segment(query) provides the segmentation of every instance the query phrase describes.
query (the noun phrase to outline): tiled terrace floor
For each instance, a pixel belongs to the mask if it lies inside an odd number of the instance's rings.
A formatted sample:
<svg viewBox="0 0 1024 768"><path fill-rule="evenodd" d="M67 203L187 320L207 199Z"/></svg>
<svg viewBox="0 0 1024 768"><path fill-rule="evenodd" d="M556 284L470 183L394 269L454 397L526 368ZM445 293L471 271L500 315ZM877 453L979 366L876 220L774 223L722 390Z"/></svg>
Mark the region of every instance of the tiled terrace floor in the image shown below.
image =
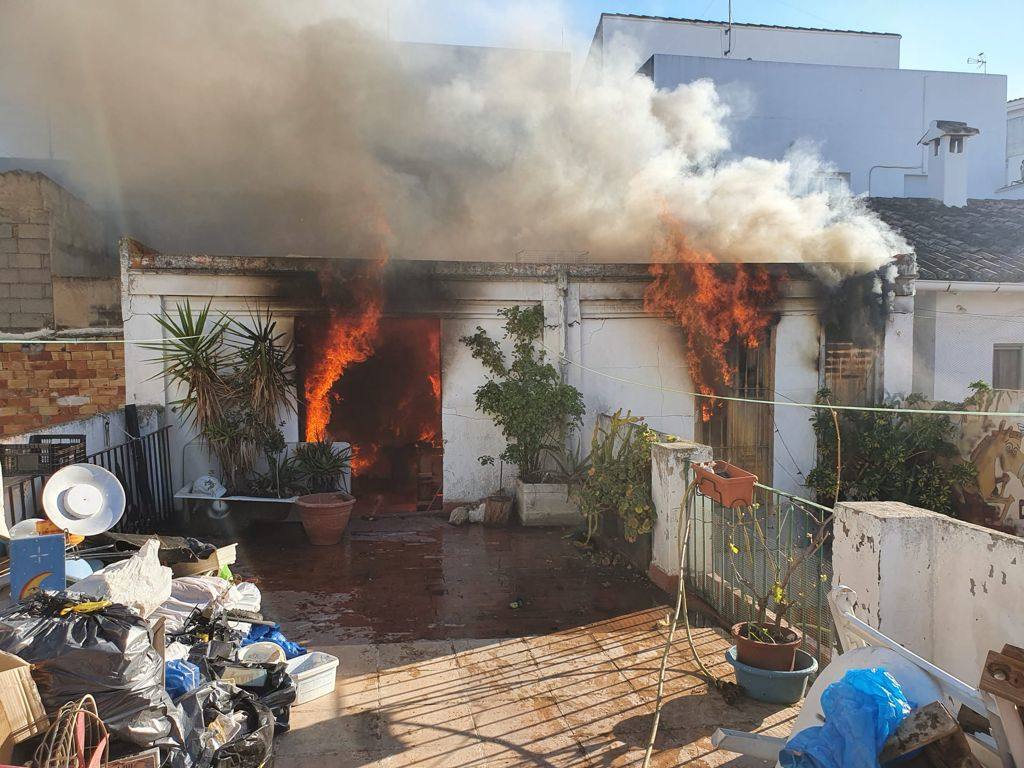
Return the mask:
<svg viewBox="0 0 1024 768"><path fill-rule="evenodd" d="M650 721L664 630L656 623L666 612L659 593L641 579L614 568L594 566L555 530L452 528L439 518L385 516L369 522L356 515L345 541L333 549L307 546L297 525L256 528L241 539L242 572L256 576L264 593L264 612L281 620L288 635L341 658L335 694L293 709L291 733L278 738L276 768L516 766L640 766ZM734 761L735 754L711 751L709 737L717 726L787 733L793 710L746 702L731 707L692 674L693 662L683 639L673 653L655 766L717 765ZM726 641L716 630L699 629L695 638L702 655L721 672ZM509 608L512 599L522 599L523 608Z"/></svg>

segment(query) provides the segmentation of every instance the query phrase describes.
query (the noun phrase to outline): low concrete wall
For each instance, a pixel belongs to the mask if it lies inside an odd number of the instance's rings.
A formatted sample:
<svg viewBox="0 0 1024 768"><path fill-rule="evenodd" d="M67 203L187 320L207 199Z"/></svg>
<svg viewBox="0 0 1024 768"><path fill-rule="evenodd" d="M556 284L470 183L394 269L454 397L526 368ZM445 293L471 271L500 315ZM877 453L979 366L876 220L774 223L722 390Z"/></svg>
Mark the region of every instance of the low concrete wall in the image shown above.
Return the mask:
<svg viewBox="0 0 1024 768"><path fill-rule="evenodd" d="M857 591L856 614L863 620L969 684L977 685L986 653L1007 643L1024 644L1024 539L900 503L888 502L845 502L836 507L833 553L834 584L843 584Z"/></svg>
<svg viewBox="0 0 1024 768"><path fill-rule="evenodd" d="M652 445L652 494L656 515L651 537L652 552L649 576L663 590L674 592L679 572L679 514L688 483L686 470L687 462L706 462L712 460L712 450L709 446L687 441L657 444Z"/></svg>
<svg viewBox="0 0 1024 768"><path fill-rule="evenodd" d="M16 435L0 437L0 443L19 443L28 442L30 437L37 434L51 434L62 435L83 434L86 439L86 452L90 455L110 447L122 444L128 441L124 409L119 409L97 414L87 418L54 425L48 425ZM141 436L149 435L161 427L160 408L146 406L138 409L139 425Z"/></svg>

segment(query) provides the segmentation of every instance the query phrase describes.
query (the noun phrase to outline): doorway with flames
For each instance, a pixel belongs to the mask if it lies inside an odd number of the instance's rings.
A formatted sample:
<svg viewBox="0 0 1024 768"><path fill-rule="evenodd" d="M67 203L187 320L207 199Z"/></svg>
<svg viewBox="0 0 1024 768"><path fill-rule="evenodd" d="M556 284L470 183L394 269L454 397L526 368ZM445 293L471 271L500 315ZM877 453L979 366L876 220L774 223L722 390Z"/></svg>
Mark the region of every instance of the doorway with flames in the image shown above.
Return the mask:
<svg viewBox="0 0 1024 768"><path fill-rule="evenodd" d="M307 439L351 444L352 493L358 498L373 500L375 510L396 512L441 510L442 506L443 451L441 436L441 396L440 319L435 317L385 316L378 309L353 318L332 314L307 316L296 319L295 338L297 373L303 398L299 408L300 432Z"/></svg>
<svg viewBox="0 0 1024 768"><path fill-rule="evenodd" d="M774 400L774 329L770 329L760 336L759 344L753 346L733 340L726 351L726 360L731 369L728 391L721 393L738 400L718 400L709 408L703 399L697 403L696 413L706 415L699 420L695 436L698 442L711 446L716 457L722 458L755 474L763 484L771 485L773 481L774 407L759 401Z"/></svg>

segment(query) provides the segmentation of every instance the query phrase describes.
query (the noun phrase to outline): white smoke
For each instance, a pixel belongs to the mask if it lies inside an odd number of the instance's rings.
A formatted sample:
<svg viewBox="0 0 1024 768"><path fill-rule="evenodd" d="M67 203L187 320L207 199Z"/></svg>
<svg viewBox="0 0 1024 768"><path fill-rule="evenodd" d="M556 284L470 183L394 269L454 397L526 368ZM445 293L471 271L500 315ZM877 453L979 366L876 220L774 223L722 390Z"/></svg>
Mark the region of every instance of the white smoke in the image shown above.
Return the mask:
<svg viewBox="0 0 1024 768"><path fill-rule="evenodd" d="M830 263L837 275L875 269L907 246L855 199L814 190L825 169L804 151L782 161L731 157L726 121L730 111L708 80L657 92L625 49L605 51L605 75L571 87L564 54L463 51L393 43L384 37L392 22L380 3L344 2L330 8L252 0L180 0L171 4L111 1L41 2L5 5L0 33L0 86L10 99L51 115L56 153L67 158L76 184L106 208L123 212L117 226L159 248L253 253L302 252L352 257L376 255L383 247L395 258L493 260L531 259L531 253L580 254L597 262L645 262L670 221L682 230L690 247L722 261ZM529 36L541 10L520 4L504 14L477 3L473 23L489 29L505 25ZM444 13L435 7L423 17L423 38L440 31ZM394 20L409 24L415 3L393 3Z"/></svg>

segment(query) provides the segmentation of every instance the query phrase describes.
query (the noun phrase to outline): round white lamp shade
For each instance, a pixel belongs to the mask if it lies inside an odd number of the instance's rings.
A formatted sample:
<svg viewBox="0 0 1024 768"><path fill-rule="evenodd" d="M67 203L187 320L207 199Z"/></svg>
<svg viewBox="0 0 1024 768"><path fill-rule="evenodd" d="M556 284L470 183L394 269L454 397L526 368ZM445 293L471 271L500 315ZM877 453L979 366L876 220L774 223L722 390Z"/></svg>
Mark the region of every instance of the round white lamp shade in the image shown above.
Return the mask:
<svg viewBox="0 0 1024 768"><path fill-rule="evenodd" d="M115 475L100 466L84 463L67 466L54 473L44 486L42 497L44 510L49 520L60 529L83 536L99 534L111 529L121 519L126 507L125 491Z"/></svg>

